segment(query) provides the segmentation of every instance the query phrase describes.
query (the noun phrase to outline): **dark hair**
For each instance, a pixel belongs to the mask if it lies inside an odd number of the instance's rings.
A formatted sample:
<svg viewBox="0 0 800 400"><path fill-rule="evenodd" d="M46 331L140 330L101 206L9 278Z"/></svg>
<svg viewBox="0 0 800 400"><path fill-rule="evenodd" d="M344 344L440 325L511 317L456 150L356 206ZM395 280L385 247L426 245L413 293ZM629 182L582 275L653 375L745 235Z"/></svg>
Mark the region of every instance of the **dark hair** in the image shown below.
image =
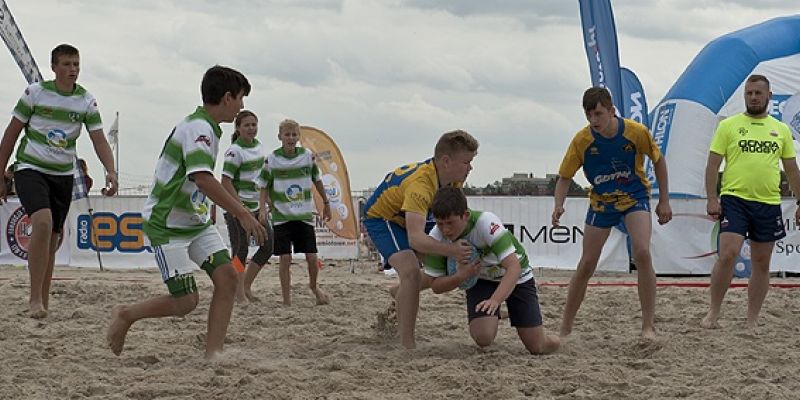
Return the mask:
<svg viewBox="0 0 800 400"><path fill-rule="evenodd" d="M608 109L613 108L613 101L610 92L604 87L593 87L586 90L583 95L582 105L585 112L588 112L595 109L598 104Z"/></svg>
<svg viewBox="0 0 800 400"><path fill-rule="evenodd" d="M72 56L79 55L78 49L71 45L67 44L60 44L54 48L51 52L51 64L54 65L58 64L59 57L63 55Z"/></svg>
<svg viewBox="0 0 800 400"><path fill-rule="evenodd" d="M243 119L247 117L254 117L258 122L258 119L254 112L247 110L242 110L236 115L234 122L234 131L231 139L231 143L235 142L238 138L240 134L239 133L239 127L241 124Z"/></svg>
<svg viewBox="0 0 800 400"><path fill-rule="evenodd" d="M203 104L218 105L226 93L230 93L234 96L238 96L241 93L246 96L250 93L251 87L246 77L241 73L231 68L218 65L215 65L207 70L202 78L201 89Z"/></svg>
<svg viewBox="0 0 800 400"><path fill-rule="evenodd" d="M80 158L79 160L78 158L78 163L80 168L84 173L88 172L88 167L86 162L85 159Z"/></svg>
<svg viewBox="0 0 800 400"><path fill-rule="evenodd" d="M438 159L444 155L452 156L459 152L464 151L475 152L478 150L479 144L475 138L467 132L463 130L455 130L443 134L438 141L435 147L434 153L434 157Z"/></svg>
<svg viewBox="0 0 800 400"><path fill-rule="evenodd" d="M438 219L444 219L453 216L462 216L467 210L467 200L462 190L463 189L452 187L443 187L438 190L433 198L430 210L434 217Z"/></svg>
<svg viewBox="0 0 800 400"><path fill-rule="evenodd" d="M761 81L766 83L768 90L770 87L770 83L767 77L763 75L757 74L753 74L748 77L746 81L748 83Z"/></svg>

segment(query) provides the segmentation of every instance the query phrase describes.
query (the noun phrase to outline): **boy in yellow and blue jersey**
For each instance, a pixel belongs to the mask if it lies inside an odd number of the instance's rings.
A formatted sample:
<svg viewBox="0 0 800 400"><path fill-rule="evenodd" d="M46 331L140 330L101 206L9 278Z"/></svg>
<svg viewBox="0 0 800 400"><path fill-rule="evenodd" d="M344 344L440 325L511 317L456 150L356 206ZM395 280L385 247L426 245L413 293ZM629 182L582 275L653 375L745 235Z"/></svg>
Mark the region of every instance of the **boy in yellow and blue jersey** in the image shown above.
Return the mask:
<svg viewBox="0 0 800 400"><path fill-rule="evenodd" d="M396 296L397 302L398 328L402 345L407 348L415 348L414 329L419 303L419 292L424 274L419 271L420 261L416 253L443 255L466 261L471 255L472 247L458 243L443 243L430 238L425 231L427 218L434 195L440 187L449 186L461 187L472 167L471 162L477 153L478 141L462 129L443 134L436 145L433 158L420 163L407 164L387 174L365 205L366 217L364 224L373 243L384 258L398 273L400 282Z"/></svg>
<svg viewBox="0 0 800 400"><path fill-rule="evenodd" d="M616 117L610 94L606 88L596 87L584 91L583 106L589 124L577 133L570 144L559 170L559 178L555 190L555 205L552 217L552 225L558 226L568 188L572 178L581 166L592 187L589 195L590 203L585 223L582 254L575 273L571 279L560 331L561 337L566 337L571 333L575 316L584 297L588 282L595 270L603 247L612 228L623 221L632 241L632 254L637 266L639 295L642 311L642 337L655 338L654 317L656 280L649 249L652 226L650 210L650 185L643 168L645 155L652 160L659 189L659 202L656 209L659 224L665 224L671 219L666 162L646 127L634 121Z"/></svg>

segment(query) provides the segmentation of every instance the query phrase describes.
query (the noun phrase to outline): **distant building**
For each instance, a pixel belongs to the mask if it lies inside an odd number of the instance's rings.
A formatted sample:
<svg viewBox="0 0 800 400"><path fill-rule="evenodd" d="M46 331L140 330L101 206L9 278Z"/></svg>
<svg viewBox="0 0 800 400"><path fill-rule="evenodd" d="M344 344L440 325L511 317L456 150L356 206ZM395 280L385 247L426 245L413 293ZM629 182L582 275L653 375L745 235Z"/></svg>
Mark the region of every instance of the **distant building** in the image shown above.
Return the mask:
<svg viewBox="0 0 800 400"><path fill-rule="evenodd" d="M535 177L533 173L522 173L514 172L511 177L502 178L501 185L501 189L503 193L511 194L530 195L548 195L552 194L552 184L553 180L558 178L558 174L548 174L544 177Z"/></svg>

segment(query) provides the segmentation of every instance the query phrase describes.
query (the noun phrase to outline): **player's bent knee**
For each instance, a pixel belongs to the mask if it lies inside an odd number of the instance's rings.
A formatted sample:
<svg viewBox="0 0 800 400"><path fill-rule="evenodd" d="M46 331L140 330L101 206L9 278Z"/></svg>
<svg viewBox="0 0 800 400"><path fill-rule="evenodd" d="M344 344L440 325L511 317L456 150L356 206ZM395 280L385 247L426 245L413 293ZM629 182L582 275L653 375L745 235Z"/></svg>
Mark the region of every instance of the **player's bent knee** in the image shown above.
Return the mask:
<svg viewBox="0 0 800 400"><path fill-rule="evenodd" d="M494 340L494 335L492 335L484 333L474 333L473 332L472 337L475 343L480 347L486 347L492 344Z"/></svg>
<svg viewBox="0 0 800 400"><path fill-rule="evenodd" d="M180 317L187 315L195 309L199 303L199 297L198 293L191 293L180 297L176 297L176 315Z"/></svg>
<svg viewBox="0 0 800 400"><path fill-rule="evenodd" d="M480 321L486 318L490 318L495 319L492 317L485 317L476 319L471 322L470 330L470 334L476 344L480 347L486 347L492 344L496 336L497 330L487 326L482 323L485 321Z"/></svg>
<svg viewBox="0 0 800 400"><path fill-rule="evenodd" d="M174 297L179 298L193 293L197 293L197 286L193 274L189 273L187 274L183 274L177 275L165 281L169 292Z"/></svg>
<svg viewBox="0 0 800 400"><path fill-rule="evenodd" d="M203 263L200 267L210 276L208 277L213 277L214 271L222 265L231 264L232 259L227 249L225 249L216 252L208 257Z"/></svg>
<svg viewBox="0 0 800 400"><path fill-rule="evenodd" d="M719 259L717 265L717 267L724 271L733 270L734 264L737 258L738 254L739 253L721 252L719 254Z"/></svg>

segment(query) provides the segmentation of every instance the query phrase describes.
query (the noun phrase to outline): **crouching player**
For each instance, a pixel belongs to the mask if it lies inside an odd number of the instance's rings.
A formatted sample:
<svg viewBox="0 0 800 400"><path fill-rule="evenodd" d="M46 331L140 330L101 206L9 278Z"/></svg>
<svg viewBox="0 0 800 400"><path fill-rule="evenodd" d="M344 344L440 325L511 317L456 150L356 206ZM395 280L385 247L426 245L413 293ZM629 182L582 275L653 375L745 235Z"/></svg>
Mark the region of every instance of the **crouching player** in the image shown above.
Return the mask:
<svg viewBox="0 0 800 400"><path fill-rule="evenodd" d="M475 246L479 255L474 263L459 263L456 273L447 275L447 257L430 255L424 258L424 272L432 277L431 287L436 294L453 290L466 280L476 275L478 279L473 287L466 289L467 306L470 334L478 346L485 347L493 343L498 330L500 315L500 304L505 301L508 309L511 325L516 327L518 335L529 352L535 354L545 354L555 352L560 344L559 337L546 334L542 322L535 283L527 255L519 242L510 231L506 230L499 218L491 212L482 212L468 209L466 198L461 189L445 187L438 190L430 208L437 224L429 234L435 239L453 241L466 240Z"/></svg>

